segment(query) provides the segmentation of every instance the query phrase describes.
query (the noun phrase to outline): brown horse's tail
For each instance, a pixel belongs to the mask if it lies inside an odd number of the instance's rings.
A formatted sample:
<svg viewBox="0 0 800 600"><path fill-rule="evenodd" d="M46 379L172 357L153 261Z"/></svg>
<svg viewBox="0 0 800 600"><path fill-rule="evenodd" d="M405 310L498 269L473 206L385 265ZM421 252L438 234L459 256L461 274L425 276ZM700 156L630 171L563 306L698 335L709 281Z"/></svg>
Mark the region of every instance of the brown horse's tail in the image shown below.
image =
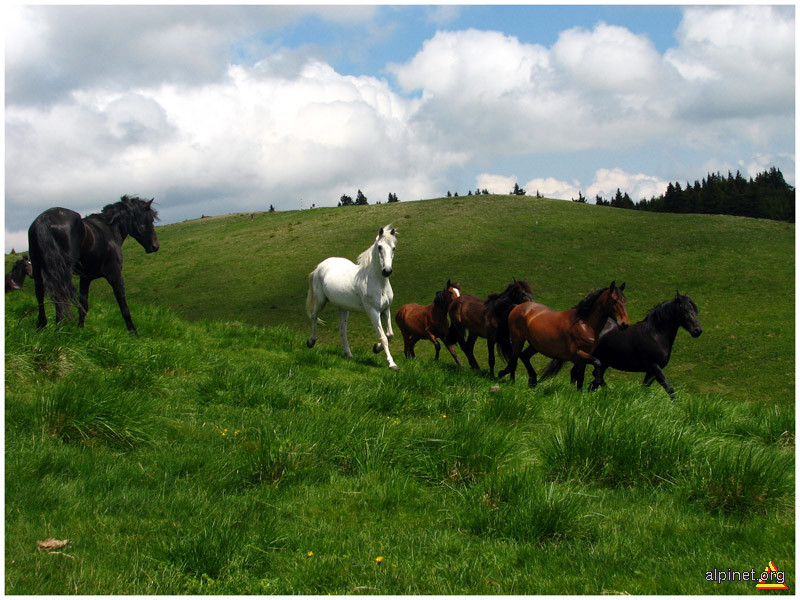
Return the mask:
<svg viewBox="0 0 800 600"><path fill-rule="evenodd" d="M551 360L546 367L540 377L539 381L545 380L558 374L565 363L565 360L556 358Z"/></svg>

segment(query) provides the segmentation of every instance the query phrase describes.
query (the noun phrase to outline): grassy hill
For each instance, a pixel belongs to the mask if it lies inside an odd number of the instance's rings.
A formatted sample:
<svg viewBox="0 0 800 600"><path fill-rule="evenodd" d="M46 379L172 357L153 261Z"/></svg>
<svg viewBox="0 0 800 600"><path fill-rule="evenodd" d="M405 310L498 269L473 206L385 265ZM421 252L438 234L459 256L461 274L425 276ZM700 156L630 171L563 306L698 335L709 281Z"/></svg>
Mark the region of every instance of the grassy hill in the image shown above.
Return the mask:
<svg viewBox="0 0 800 600"><path fill-rule="evenodd" d="M189 320L214 319L265 326L284 325L307 334L310 328L304 309L308 273L327 256L345 256L352 260L373 241L380 227L392 221L400 232L392 282L395 294L394 309L407 302L429 303L448 278L462 282L463 291L483 297L494 291L500 291L515 277L529 280L537 300L559 310L573 306L588 293L614 280L627 282L628 311L633 321L642 319L649 309L679 292L688 294L698 303L704 334L697 340L680 331L667 373L676 388L771 404L794 402L794 225L770 221L711 215L653 214L535 198L507 196L470 196L416 202L289 212L230 215L159 227L161 251L147 256L133 240L125 243L125 272L130 302L170 307ZM365 315L353 315L350 320L351 346L372 344L375 336ZM336 311L328 307L322 316L328 323L320 329L320 343L337 344L339 339ZM633 381L637 377L611 372L608 381ZM93 292L112 297L107 285L100 281ZM400 338L391 346L396 359L403 358ZM480 364L486 366L485 344L478 344ZM418 351L433 354L429 344L419 344ZM547 359L534 357L537 371Z"/></svg>
<svg viewBox="0 0 800 600"><path fill-rule="evenodd" d="M85 330L68 323L36 333L32 285L5 297L6 550L5 591L12 594L407 594L756 593L754 582L710 583L708 570L760 570L773 560L795 592L794 495L794 226L738 218L648 214L528 198L471 197L413 203L211 218L160 227L161 252L148 256L131 240L125 246L129 299L140 338L129 337L105 282L95 282ZM592 394L573 391L563 375L530 391L522 380L493 392L487 375L457 368L445 353L437 364L428 345L418 343L417 361L405 361L399 339L391 345L401 372L392 372L369 350L374 337L364 316L351 317L353 360L343 359L332 309L314 350L304 347L309 327L303 311L308 271L330 254L354 258L390 220L400 231L393 278L396 302L428 302L449 276L480 296L503 288L513 276L530 280L538 300L565 309L602 284L626 280L629 313L634 321L678 289L696 299L705 333L696 340L681 331L667 373L678 391L673 401L658 387L642 389L638 377L608 373L609 387ZM51 537L72 542L54 554L36 550L36 542Z"/></svg>

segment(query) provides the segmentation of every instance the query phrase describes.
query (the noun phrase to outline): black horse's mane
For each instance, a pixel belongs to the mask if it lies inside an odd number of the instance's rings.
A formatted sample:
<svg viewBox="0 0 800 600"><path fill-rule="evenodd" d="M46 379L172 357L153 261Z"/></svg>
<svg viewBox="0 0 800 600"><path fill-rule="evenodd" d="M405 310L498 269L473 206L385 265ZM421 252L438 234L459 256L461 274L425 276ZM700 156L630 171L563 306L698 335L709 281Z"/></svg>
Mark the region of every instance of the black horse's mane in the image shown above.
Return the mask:
<svg viewBox="0 0 800 600"><path fill-rule="evenodd" d="M436 292L433 304L437 307L442 309L446 309L446 303L444 295L446 291L440 290Z"/></svg>
<svg viewBox="0 0 800 600"><path fill-rule="evenodd" d="M532 298L532 290L529 284L523 280L515 281L509 285L502 293L490 293L486 301L486 305L490 312L495 315L505 319L512 308L518 303L512 296L515 288L521 288L523 293L523 302L525 297Z"/></svg>
<svg viewBox="0 0 800 600"><path fill-rule="evenodd" d="M149 205L149 201L133 196L123 195L119 201L105 206L100 213L95 213L88 216L94 218L99 218L110 224L116 220L122 219L124 223L129 224L138 217L151 213L154 220L158 220L158 213Z"/></svg>
<svg viewBox="0 0 800 600"><path fill-rule="evenodd" d="M679 296L665 301L655 306L648 312L643 320L651 323L655 325L668 325L680 319ZM691 304L696 311L698 310L696 304L688 296L684 296Z"/></svg>

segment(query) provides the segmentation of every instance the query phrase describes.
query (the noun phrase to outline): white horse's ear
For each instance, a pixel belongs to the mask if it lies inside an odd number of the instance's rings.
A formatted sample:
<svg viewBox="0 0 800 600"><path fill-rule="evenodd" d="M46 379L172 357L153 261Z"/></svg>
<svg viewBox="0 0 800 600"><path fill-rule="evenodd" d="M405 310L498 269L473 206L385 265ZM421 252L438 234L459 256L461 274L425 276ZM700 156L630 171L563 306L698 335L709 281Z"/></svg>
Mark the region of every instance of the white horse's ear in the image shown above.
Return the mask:
<svg viewBox="0 0 800 600"><path fill-rule="evenodd" d="M392 236L396 235L396 229L394 228L392 228L390 232Z"/></svg>
<svg viewBox="0 0 800 600"><path fill-rule="evenodd" d="M379 231L378 237L381 237L383 235L384 231L383 227L381 227Z"/></svg>

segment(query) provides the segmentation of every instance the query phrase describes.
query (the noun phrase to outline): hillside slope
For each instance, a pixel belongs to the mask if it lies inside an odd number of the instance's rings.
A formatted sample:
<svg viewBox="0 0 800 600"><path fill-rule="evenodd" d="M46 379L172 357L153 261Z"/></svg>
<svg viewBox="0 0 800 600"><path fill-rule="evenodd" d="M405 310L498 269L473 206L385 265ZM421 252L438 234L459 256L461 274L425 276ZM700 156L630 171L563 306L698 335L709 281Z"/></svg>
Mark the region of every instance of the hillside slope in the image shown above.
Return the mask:
<svg viewBox="0 0 800 600"><path fill-rule="evenodd" d="M614 280L627 282L628 311L633 321L641 319L651 307L679 292L689 294L698 303L704 334L697 340L680 331L667 373L676 388L766 403L791 403L794 391L794 225L735 217L704 215L652 214L554 200L508 196L475 196L360 207L331 208L289 212L227 215L159 227L161 250L149 256L131 239L125 244L125 272L130 303L163 305L190 319L214 319L260 325L284 325L307 334L309 325L304 309L308 273L326 256L355 257L372 242L380 226L392 222L400 231L392 281L395 294L394 311L405 302L429 303L448 278L462 282L463 291L485 297L489 292L502 290L513 276L530 281L537 300L557 309L567 309L593 290ZM352 347L371 345L374 335L365 316L351 316L350 339ZM339 344L338 319L330 307L324 311L319 343ZM607 376L609 383L638 380L635 376L613 372ZM112 298L107 284L96 282L91 295ZM391 347L402 368L402 343L398 336ZM417 355L432 355L431 345L419 343ZM478 361L485 367L485 344L478 343ZM533 363L538 370L547 360L537 355Z"/></svg>

